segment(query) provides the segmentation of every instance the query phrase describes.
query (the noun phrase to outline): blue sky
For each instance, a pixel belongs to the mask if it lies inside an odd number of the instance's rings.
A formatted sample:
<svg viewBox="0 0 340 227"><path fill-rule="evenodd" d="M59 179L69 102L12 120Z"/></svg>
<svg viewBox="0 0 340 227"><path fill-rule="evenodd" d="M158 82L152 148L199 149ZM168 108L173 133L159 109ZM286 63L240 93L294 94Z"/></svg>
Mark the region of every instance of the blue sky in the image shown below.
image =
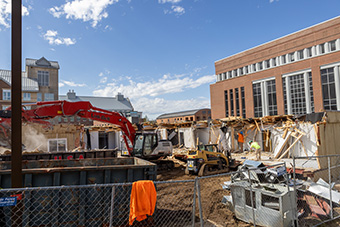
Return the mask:
<svg viewBox="0 0 340 227"><path fill-rule="evenodd" d="M130 98L135 110L140 111L152 119L163 113L210 107L209 85L215 82L214 62L220 59L340 15L340 0L66 0L47 1L43 0L23 0L23 58L39 58L43 56L49 60L59 61L60 66L59 77L60 85L59 94L66 94L68 90L73 89L79 95L114 96L119 92ZM0 0L0 69L10 69L10 0Z"/></svg>

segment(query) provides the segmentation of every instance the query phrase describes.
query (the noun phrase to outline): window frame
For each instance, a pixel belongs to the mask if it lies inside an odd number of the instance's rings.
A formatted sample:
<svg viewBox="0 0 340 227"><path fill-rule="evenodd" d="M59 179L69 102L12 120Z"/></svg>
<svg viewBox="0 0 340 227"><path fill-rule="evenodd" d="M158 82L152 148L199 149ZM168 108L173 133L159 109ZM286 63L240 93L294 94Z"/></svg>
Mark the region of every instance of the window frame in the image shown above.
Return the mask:
<svg viewBox="0 0 340 227"><path fill-rule="evenodd" d="M10 101L11 99L11 89L2 89L2 100Z"/></svg>
<svg viewBox="0 0 340 227"><path fill-rule="evenodd" d="M31 93L23 93L23 101L31 101Z"/></svg>
<svg viewBox="0 0 340 227"><path fill-rule="evenodd" d="M37 77L38 85L41 86L49 86L50 82L50 80L49 71L45 71L39 70L37 72Z"/></svg>
<svg viewBox="0 0 340 227"><path fill-rule="evenodd" d="M56 138L54 139L48 139L47 143L48 151L49 152L67 152L67 138ZM57 148L56 151L51 151L51 149L50 142L54 142L55 141L57 142L56 147ZM59 149L59 141L64 141L65 143L65 149L61 151Z"/></svg>

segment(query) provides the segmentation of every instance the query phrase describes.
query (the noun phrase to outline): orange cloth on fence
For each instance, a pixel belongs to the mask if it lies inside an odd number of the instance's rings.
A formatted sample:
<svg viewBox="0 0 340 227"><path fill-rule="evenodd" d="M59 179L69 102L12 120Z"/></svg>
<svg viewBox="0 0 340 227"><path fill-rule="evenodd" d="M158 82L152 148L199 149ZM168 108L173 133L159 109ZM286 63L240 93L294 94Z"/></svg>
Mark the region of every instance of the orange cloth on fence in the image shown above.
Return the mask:
<svg viewBox="0 0 340 227"><path fill-rule="evenodd" d="M244 143L244 138L243 134L239 133L238 134L238 142L243 143Z"/></svg>
<svg viewBox="0 0 340 227"><path fill-rule="evenodd" d="M147 218L147 215L152 216L154 212L156 204L157 196L156 190L153 181L147 180L141 180L143 181L138 181L133 183L132 188L130 199L130 208L129 223L131 226L136 218L137 221L141 221Z"/></svg>

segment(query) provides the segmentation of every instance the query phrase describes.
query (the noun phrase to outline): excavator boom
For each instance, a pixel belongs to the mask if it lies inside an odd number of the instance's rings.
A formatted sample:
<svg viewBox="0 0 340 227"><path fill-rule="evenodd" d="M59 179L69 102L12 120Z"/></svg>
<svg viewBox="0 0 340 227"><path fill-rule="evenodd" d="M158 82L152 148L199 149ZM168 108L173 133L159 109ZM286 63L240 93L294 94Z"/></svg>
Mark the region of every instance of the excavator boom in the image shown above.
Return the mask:
<svg viewBox="0 0 340 227"><path fill-rule="evenodd" d="M30 110L22 110L22 116L24 121L43 123L47 120L53 118L57 116L77 116L94 120L108 123L113 124L117 126L122 130L123 134L123 138L130 155L131 156L132 147L133 145L136 132L129 120L117 112L113 112L98 108L93 106L90 102L86 101L70 102L66 101L49 101L47 102L37 102L37 108Z"/></svg>

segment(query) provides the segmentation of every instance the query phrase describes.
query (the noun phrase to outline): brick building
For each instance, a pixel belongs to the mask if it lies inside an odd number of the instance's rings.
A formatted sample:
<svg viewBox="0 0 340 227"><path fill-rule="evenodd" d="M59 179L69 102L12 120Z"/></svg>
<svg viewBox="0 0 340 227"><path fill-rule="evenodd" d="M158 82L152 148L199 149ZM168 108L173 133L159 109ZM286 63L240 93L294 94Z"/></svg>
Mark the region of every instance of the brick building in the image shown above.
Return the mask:
<svg viewBox="0 0 340 227"><path fill-rule="evenodd" d="M328 110L340 110L340 77L339 73L340 59L340 16L285 36L214 62L217 79L216 83L210 85L212 118L216 119L231 116L254 117L260 117L268 115L299 114L303 114Z"/></svg>
<svg viewBox="0 0 340 227"><path fill-rule="evenodd" d="M161 123L172 123L188 121L195 121L206 120L211 119L211 110L209 109L199 109L195 110L183 111L179 112L163 114L157 117L156 121L158 124Z"/></svg>
<svg viewBox="0 0 340 227"><path fill-rule="evenodd" d="M22 101L23 105L28 104L34 103L38 101L47 101L58 100L58 76L59 66L58 62L54 61L48 61L43 57L39 59L26 59L26 65L25 70L22 74ZM0 101L1 109L5 109L11 105L11 70L2 70L1 68L0 73ZM29 108L30 106L26 107Z"/></svg>

